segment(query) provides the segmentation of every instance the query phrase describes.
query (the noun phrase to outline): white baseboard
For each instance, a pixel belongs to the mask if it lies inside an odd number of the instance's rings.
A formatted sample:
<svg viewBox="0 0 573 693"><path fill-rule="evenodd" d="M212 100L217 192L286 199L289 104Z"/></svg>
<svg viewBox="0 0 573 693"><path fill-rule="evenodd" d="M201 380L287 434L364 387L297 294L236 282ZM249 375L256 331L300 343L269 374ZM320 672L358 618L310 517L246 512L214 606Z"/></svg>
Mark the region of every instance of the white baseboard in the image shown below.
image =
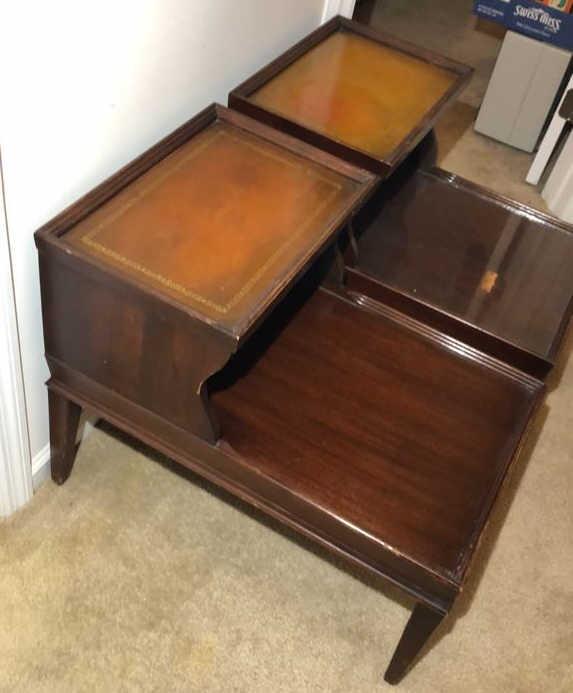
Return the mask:
<svg viewBox="0 0 573 693"><path fill-rule="evenodd" d="M40 486L50 477L50 446L48 442L32 459L32 482L34 491L37 491Z"/></svg>

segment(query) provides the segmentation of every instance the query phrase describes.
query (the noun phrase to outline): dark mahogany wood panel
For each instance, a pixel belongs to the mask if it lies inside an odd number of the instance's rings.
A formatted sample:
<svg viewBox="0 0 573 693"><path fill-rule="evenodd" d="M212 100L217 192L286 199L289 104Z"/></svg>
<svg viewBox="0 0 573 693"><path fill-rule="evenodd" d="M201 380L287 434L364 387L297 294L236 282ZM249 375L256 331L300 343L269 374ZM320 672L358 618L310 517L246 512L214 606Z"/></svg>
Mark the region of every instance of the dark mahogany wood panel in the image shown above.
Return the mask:
<svg viewBox="0 0 573 693"><path fill-rule="evenodd" d="M231 338L213 329L209 329L173 307L101 273L87 271L84 264L49 251L40 253L40 267L42 282L42 305L45 327L45 351L52 371L54 361L63 363L126 398L203 438L214 442L219 437L216 419L208 404L204 382L225 364L237 345Z"/></svg>
<svg viewBox="0 0 573 693"><path fill-rule="evenodd" d="M355 219L353 225L358 247L355 271L349 273L349 285L424 320L537 375L546 373L554 359L571 314L573 291L573 232L563 222L498 196L451 174L438 170L409 170L405 167L378 191ZM375 280L368 285L368 274Z"/></svg>
<svg viewBox="0 0 573 693"><path fill-rule="evenodd" d="M322 289L311 296L294 316L279 308L254 339L215 378L216 391L211 396L220 414L223 439L248 463L321 508L391 547L393 551L448 579L460 582L493 498L518 445L542 387L540 383L460 345L417 326L413 329L392 311L363 308Z"/></svg>

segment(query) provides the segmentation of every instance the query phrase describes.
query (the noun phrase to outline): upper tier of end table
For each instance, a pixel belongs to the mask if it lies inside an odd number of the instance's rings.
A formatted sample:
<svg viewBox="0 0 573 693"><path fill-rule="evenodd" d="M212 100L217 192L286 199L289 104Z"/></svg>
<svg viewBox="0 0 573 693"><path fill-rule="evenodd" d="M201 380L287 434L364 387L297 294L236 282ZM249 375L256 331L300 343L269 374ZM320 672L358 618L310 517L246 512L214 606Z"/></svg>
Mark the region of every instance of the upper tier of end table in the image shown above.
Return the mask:
<svg viewBox="0 0 573 693"><path fill-rule="evenodd" d="M229 104L235 108L382 176L388 175L428 132L439 115L455 98L467 83L472 73L471 68L341 17L337 17L318 29L232 91L229 96Z"/></svg>

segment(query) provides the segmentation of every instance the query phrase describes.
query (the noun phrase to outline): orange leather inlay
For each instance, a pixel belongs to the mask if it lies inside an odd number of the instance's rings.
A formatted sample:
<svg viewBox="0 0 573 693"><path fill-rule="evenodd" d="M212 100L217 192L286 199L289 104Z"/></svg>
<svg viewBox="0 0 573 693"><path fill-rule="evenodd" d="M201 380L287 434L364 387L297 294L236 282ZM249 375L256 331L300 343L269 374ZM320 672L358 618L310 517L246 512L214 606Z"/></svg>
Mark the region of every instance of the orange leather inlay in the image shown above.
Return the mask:
<svg viewBox="0 0 573 693"><path fill-rule="evenodd" d="M248 98L253 102L325 135L378 157L388 156L420 122L431 108L437 103L456 80L457 75L445 69L363 37L348 32L338 32L330 36L293 63Z"/></svg>
<svg viewBox="0 0 573 693"><path fill-rule="evenodd" d="M70 243L186 302L209 321L220 324L236 333L273 290L328 233L330 222L343 211L358 187L357 183L303 157L223 122L217 122L199 134L134 182L69 232L65 238Z"/></svg>

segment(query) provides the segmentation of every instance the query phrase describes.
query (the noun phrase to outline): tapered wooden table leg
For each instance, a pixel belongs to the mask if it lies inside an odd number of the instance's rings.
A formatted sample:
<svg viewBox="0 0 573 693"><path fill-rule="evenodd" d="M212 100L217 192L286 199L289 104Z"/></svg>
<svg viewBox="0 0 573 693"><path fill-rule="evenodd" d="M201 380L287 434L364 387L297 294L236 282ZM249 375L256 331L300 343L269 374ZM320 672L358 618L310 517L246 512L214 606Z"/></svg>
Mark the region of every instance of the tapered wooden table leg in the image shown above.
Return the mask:
<svg viewBox="0 0 573 693"><path fill-rule="evenodd" d="M76 439L82 408L75 403L49 389L48 393L49 403L50 441L51 455L51 475L54 482L60 485L64 483L71 473L77 449Z"/></svg>
<svg viewBox="0 0 573 693"><path fill-rule="evenodd" d="M446 615L421 604L417 604L412 613L385 674L385 681L391 684L399 683L416 658L431 635Z"/></svg>

